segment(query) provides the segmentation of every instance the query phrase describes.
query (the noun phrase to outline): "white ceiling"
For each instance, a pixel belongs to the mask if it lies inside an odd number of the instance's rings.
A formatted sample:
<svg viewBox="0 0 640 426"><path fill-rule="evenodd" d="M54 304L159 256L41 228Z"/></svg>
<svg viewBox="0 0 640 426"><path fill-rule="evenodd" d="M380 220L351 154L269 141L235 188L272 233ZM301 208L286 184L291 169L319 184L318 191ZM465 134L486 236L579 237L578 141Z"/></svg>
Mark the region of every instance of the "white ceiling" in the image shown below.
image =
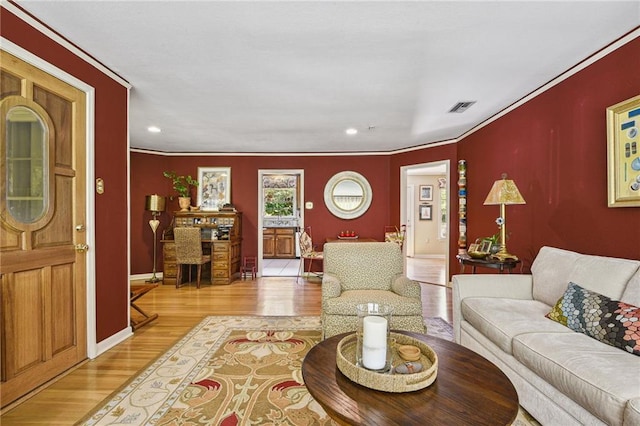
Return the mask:
<svg viewBox="0 0 640 426"><path fill-rule="evenodd" d="M454 139L515 102L640 25L640 1L493 1L371 1L281 1L55 1L17 0L18 4L131 83L130 126L132 148L168 152L301 152L385 152ZM478 101L463 114L452 114L447 111L459 101ZM151 134L146 130L151 124L163 128L160 134ZM344 132L351 126L360 131L352 137Z"/></svg>

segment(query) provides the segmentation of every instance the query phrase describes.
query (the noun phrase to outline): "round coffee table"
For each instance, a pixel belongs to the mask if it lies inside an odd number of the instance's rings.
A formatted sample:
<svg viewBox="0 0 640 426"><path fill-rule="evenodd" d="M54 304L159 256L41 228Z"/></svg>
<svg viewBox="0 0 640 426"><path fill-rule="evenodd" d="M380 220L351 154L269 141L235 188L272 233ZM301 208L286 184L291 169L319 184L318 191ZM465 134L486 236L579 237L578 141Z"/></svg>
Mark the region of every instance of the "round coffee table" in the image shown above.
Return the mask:
<svg viewBox="0 0 640 426"><path fill-rule="evenodd" d="M336 364L336 350L338 342L349 333L332 337L321 342L308 352L302 366L302 372L305 384L311 395L337 423L344 425L459 425L467 424L480 425L510 425L516 418L518 411L518 398L515 388L505 374L492 363L474 352L458 344L427 335L401 331L400 333L419 339L431 347L438 356L438 373L436 381L425 389L403 393L390 393L370 389L353 382L341 373Z"/></svg>

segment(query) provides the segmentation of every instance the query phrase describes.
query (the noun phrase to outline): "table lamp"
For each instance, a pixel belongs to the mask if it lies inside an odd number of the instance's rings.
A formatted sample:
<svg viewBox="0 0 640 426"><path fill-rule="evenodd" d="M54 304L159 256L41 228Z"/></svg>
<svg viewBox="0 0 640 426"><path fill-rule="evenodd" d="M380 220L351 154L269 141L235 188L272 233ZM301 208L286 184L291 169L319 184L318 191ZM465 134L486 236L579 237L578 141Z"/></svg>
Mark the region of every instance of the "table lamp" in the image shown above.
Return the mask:
<svg viewBox="0 0 640 426"><path fill-rule="evenodd" d="M487 197L484 202L484 205L500 205L500 216L496 221L500 228L500 250L492 256L502 261L509 259L518 260L517 256L508 253L506 246L506 205L522 204L526 203L514 182L507 179L507 173L502 173L502 179L495 181Z"/></svg>
<svg viewBox="0 0 640 426"><path fill-rule="evenodd" d="M160 223L157 218L165 209L166 197L155 194L153 195L147 195L145 202L145 210L151 212L153 219L148 221L153 233L153 276L145 282L155 283L161 281L156 275L157 243L157 229Z"/></svg>

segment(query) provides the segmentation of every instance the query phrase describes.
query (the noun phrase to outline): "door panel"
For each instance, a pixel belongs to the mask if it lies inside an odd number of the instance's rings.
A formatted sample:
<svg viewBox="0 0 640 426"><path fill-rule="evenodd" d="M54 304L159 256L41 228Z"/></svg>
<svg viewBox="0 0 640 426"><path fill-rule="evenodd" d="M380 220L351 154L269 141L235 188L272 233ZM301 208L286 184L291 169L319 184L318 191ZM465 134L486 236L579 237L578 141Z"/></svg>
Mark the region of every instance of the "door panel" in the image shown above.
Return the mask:
<svg viewBox="0 0 640 426"><path fill-rule="evenodd" d="M86 244L86 233L75 230L77 225L85 225L85 169L85 93L0 50L0 136L2 140L0 154L0 359L0 391L3 407L28 393L82 361L86 358L86 271L85 252L75 250L76 244ZM28 112L25 116L17 114L9 122L6 113L16 107ZM8 208L42 211L42 214L17 214ZM44 134L31 124L37 117L45 130ZM31 205L40 206L41 210L31 210ZM12 136L22 134L22 139Z"/></svg>

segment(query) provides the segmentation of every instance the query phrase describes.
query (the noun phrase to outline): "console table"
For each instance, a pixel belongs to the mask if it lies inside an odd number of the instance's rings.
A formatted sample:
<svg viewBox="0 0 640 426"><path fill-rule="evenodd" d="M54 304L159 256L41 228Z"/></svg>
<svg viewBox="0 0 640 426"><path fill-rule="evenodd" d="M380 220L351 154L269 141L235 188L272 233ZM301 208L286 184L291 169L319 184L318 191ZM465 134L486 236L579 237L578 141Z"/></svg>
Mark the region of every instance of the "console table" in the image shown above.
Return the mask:
<svg viewBox="0 0 640 426"><path fill-rule="evenodd" d="M464 274L465 265L472 266L472 274L476 274L476 267L481 267L495 269L499 270L501 274L506 270L510 273L521 262L520 260L508 259L502 261L488 257L479 259L473 258L467 254L460 254L456 256L461 266L460 272Z"/></svg>

